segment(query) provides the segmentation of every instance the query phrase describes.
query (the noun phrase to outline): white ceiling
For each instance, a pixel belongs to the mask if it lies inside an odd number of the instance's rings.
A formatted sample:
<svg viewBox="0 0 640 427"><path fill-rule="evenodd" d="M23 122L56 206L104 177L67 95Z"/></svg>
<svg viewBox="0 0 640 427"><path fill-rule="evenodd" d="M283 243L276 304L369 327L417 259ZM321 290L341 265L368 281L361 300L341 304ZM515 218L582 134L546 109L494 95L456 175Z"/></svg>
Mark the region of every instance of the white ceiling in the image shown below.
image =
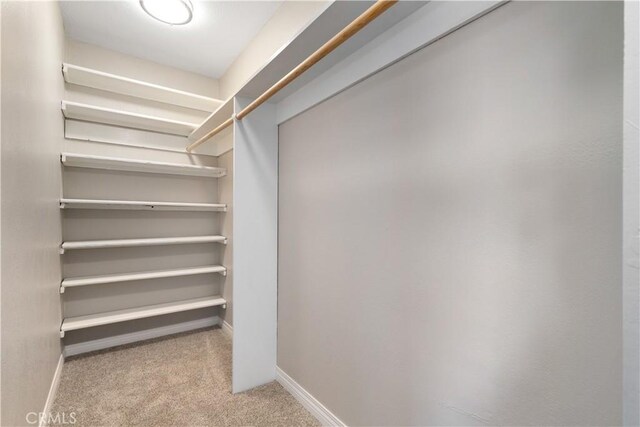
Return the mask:
<svg viewBox="0 0 640 427"><path fill-rule="evenodd" d="M61 7L66 34L72 39L96 45L123 53L215 78L220 77L274 13L283 0L259 1L212 1L192 0L194 8L193 19L190 23L180 26L171 26L155 20L145 13L137 0L122 0L118 1L61 1Z"/></svg>

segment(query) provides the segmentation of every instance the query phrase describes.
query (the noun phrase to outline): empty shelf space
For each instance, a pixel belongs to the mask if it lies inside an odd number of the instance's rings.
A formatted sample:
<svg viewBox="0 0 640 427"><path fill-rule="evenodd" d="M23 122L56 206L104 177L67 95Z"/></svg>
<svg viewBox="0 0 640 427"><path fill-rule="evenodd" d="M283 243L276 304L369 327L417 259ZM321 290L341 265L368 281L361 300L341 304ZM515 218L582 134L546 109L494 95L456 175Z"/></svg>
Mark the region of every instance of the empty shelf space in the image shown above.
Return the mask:
<svg viewBox="0 0 640 427"><path fill-rule="evenodd" d="M126 95L204 111L214 112L222 104L221 100L137 80L96 70L65 63L63 63L63 74L66 82L78 85Z"/></svg>
<svg viewBox="0 0 640 427"><path fill-rule="evenodd" d="M83 286L103 284L143 280L151 279L177 277L204 274L219 273L226 276L226 269L224 266L215 265L211 266L195 267L177 269L129 273L115 274L96 276L90 276L71 278L66 278L62 280L61 285L60 292L64 293L65 288Z"/></svg>
<svg viewBox="0 0 640 427"><path fill-rule="evenodd" d="M222 103L217 110L216 110L199 125L188 137L190 143L196 141L234 115L234 107L233 96Z"/></svg>
<svg viewBox="0 0 640 427"><path fill-rule="evenodd" d="M161 304L147 306L82 316L67 318L64 319L60 328L60 336L64 337L66 331L76 330L110 324L174 313L197 309L201 308L226 305L226 300L218 296L214 296Z"/></svg>
<svg viewBox="0 0 640 427"><path fill-rule="evenodd" d="M66 119L71 119L87 121L132 128L146 130L156 132L187 136L193 132L198 126L197 124L168 119L136 113L102 107L67 101L62 101L62 111Z"/></svg>
<svg viewBox="0 0 640 427"><path fill-rule="evenodd" d="M60 253L63 254L67 250L92 249L109 248L126 247L149 246L169 245L180 244L213 243L215 242L225 244L227 241L226 237L217 235L210 235L208 236L174 237L162 238L121 239L113 240L72 241L63 242L60 247Z"/></svg>
<svg viewBox="0 0 640 427"><path fill-rule="evenodd" d="M72 199L64 198L60 200L60 207L63 209L100 209L123 210L151 210L174 211L226 211L228 205L224 204L198 203L176 202L131 201L115 200Z"/></svg>
<svg viewBox="0 0 640 427"><path fill-rule="evenodd" d="M80 154L70 153L61 153L61 160L64 166L85 168L137 172L208 177L218 178L226 175L226 169L210 166L205 166L163 162L136 160L121 158Z"/></svg>

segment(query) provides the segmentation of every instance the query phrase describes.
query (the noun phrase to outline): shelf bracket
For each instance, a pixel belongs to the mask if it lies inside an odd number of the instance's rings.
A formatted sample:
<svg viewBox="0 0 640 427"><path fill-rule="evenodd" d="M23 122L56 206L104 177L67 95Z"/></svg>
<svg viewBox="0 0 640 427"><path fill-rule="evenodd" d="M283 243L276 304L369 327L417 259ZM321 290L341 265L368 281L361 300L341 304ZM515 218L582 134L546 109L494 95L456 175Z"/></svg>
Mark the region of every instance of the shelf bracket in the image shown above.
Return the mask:
<svg viewBox="0 0 640 427"><path fill-rule="evenodd" d="M222 308L225 309L227 308L227 304L226 303L222 305Z"/></svg>
<svg viewBox="0 0 640 427"><path fill-rule="evenodd" d="M65 249L62 247L60 247L59 252L60 254L64 254L65 253Z"/></svg>
<svg viewBox="0 0 640 427"><path fill-rule="evenodd" d="M64 338L65 335L65 331L61 330L60 331L60 338Z"/></svg>
<svg viewBox="0 0 640 427"><path fill-rule="evenodd" d="M60 286L60 294L64 294L65 290L65 287L64 286Z"/></svg>

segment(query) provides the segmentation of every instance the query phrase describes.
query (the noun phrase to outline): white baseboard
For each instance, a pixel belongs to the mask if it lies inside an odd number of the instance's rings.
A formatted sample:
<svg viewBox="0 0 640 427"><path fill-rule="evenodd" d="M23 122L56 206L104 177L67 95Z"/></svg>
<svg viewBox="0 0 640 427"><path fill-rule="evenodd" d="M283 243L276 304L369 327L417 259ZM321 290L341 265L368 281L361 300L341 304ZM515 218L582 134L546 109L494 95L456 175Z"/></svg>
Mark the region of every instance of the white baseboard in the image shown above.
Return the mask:
<svg viewBox="0 0 640 427"><path fill-rule="evenodd" d="M224 321L223 321L221 325L223 332L229 336L231 338L233 338L233 328L228 322Z"/></svg>
<svg viewBox="0 0 640 427"><path fill-rule="evenodd" d="M217 316L179 323L125 334L68 345L64 346L64 356L66 357L117 346L164 336L193 330L218 325L220 324L220 318Z"/></svg>
<svg viewBox="0 0 640 427"><path fill-rule="evenodd" d="M60 381L63 366L64 362L64 358L63 354L61 354L53 376L52 380L46 401L42 413L46 416L40 416L40 420L39 427L46 427L48 424L48 414L49 414L57 393L58 388Z"/></svg>
<svg viewBox="0 0 640 427"><path fill-rule="evenodd" d="M324 426L345 426L347 425L343 422L307 391L288 375L280 368L276 366L276 380L297 400Z"/></svg>

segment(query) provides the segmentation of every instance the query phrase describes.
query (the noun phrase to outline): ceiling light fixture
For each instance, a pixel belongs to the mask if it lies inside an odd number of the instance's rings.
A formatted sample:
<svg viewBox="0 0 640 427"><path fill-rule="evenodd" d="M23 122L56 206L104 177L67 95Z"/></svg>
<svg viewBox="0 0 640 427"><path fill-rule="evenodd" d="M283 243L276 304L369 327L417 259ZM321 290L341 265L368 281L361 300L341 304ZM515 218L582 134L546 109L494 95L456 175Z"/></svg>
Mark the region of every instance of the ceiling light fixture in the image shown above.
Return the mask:
<svg viewBox="0 0 640 427"><path fill-rule="evenodd" d="M183 25L189 23L193 17L193 4L188 0L140 0L140 5L147 14L157 20L170 25Z"/></svg>

